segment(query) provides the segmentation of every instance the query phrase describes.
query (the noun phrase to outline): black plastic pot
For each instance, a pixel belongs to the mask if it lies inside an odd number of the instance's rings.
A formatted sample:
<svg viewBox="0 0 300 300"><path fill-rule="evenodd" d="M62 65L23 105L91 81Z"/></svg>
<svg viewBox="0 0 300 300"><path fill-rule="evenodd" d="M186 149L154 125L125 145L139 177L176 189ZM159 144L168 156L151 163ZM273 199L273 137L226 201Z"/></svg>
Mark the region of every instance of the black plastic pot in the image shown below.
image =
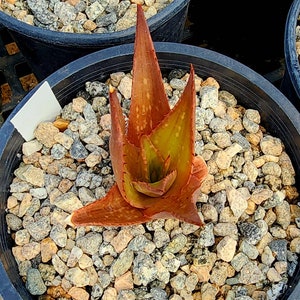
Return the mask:
<svg viewBox="0 0 300 300"><path fill-rule="evenodd" d="M135 32L135 26L123 31L99 34L86 34L57 32L26 24L0 11L0 22L9 30L24 56L31 67L33 72L39 81L44 79L58 69L73 60L95 51L113 46L134 42ZM181 42L183 37L185 24L190 0L175 0L148 20L149 27L153 41Z"/></svg>
<svg viewBox="0 0 300 300"><path fill-rule="evenodd" d="M257 109L261 113L262 123L270 133L282 139L285 144L286 150L291 158L297 174L298 189L300 177L300 116L294 107L281 92L262 76L240 63L228 57L207 49L176 43L165 43L157 42L155 47L162 72L178 68L189 70L189 65L193 64L197 74L203 77L212 76L219 82L223 89L227 90L235 95L241 105L247 108ZM1 226L0 237L0 293L4 299L33 299L26 290L19 276L17 266L11 250L13 244L10 236L7 232L5 217L6 200L9 194L9 186L13 177L13 172L20 162L21 147L24 140L13 126L10 120L26 103L43 82L27 94L16 107L0 129L1 142L0 147L0 222ZM133 44L128 44L98 51L81 58L61 68L46 79L60 103L64 105L74 97L78 91L83 89L85 81L106 80L111 73L119 71L130 71L132 67L133 51ZM300 274L300 265L289 283L289 287L282 299L299 300L300 286L299 282Z"/></svg>
<svg viewBox="0 0 300 300"><path fill-rule="evenodd" d="M285 63L285 67L286 67L283 79L281 84L280 89L293 103L300 112L300 67L299 62L298 55L296 51L296 27L299 23L298 18L300 11L300 0L294 0L289 10L288 15L286 21L284 37L284 47Z"/></svg>

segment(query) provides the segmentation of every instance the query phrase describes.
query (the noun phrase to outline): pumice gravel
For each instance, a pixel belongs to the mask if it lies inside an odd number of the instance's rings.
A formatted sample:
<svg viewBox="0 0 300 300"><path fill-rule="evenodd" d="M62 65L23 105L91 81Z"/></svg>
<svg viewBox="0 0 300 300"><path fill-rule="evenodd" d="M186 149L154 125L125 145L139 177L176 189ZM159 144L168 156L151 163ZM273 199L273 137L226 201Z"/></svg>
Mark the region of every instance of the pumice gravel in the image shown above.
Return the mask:
<svg viewBox="0 0 300 300"><path fill-rule="evenodd" d="M0 9L4 12L19 20L32 25L51 30L56 31L75 33L110 33L127 29L136 24L136 5L141 3L145 12L145 16L147 19L153 16L175 0L97 0L99 1L91 0L86 1L82 0L68 0L64 1L56 0L3 0L0 4Z"/></svg>
<svg viewBox="0 0 300 300"><path fill-rule="evenodd" d="M129 110L132 78L130 73L118 72L111 75L106 82L86 82L82 90L65 106L55 121L40 123L35 131L35 138L22 146L22 161L15 171L7 203L6 223L15 244L12 249L20 274L29 292L43 299L71 299L168 299L172 300L213 299L279 299L296 269L300 251L300 217L299 196L295 183L295 171L282 141L268 132L260 122L260 112L240 105L234 95L222 89L213 77L201 78L197 76L195 81L197 97L195 154L203 156L210 172L201 187L201 192L197 200L199 215L206 225L202 228L174 219L161 219L140 225L120 227L108 227L92 226L75 228L69 222L72 211L104 196L114 182L109 153L110 120L108 97L108 84L117 88L125 116ZM185 85L188 74L181 70L175 70L163 78L171 107L176 103Z"/></svg>

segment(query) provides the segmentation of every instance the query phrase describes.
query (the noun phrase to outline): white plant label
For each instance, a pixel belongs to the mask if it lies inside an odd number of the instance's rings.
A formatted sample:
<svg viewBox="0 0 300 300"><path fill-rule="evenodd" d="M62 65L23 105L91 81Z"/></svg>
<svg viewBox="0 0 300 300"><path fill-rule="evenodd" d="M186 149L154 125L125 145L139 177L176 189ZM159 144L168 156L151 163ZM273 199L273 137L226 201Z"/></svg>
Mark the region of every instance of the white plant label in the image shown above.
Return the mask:
<svg viewBox="0 0 300 300"><path fill-rule="evenodd" d="M39 123L49 121L53 121L57 115L61 112L61 106L55 96L48 82L46 80L35 92L32 96L16 114L11 120L11 122L18 131L23 137L27 141L34 139L34 131Z"/></svg>

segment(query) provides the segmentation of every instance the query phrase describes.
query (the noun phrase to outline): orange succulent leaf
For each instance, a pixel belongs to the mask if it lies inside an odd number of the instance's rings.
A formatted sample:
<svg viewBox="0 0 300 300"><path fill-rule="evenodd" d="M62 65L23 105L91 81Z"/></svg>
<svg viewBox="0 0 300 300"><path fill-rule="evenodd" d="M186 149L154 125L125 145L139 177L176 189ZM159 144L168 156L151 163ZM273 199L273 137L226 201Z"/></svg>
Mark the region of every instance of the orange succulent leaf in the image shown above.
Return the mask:
<svg viewBox="0 0 300 300"><path fill-rule="evenodd" d="M195 123L195 102L196 100L194 82L194 68L191 66L190 76L186 86L179 100L175 106L156 128L150 133L149 137L154 145L159 151L165 160L169 157L170 162L169 171L177 170L177 176L173 186L168 193L178 193L180 190L182 185L185 185L189 179L191 173L193 157L194 157Z"/></svg>
<svg viewBox="0 0 300 300"><path fill-rule="evenodd" d="M170 110L168 99L166 95L158 62L148 26L141 6L137 4L137 27L135 39L133 66L133 76L131 100L131 105L128 126L128 140L132 143L139 146L140 135L148 134L156 127Z"/></svg>
<svg viewBox="0 0 300 300"><path fill-rule="evenodd" d="M128 174L130 178L128 179L132 180L132 178L139 178L143 172L143 165L135 163L140 160L140 149L134 145L128 142L126 135L125 121L122 109L117 96L116 91L110 92L111 129L111 136L109 142L109 146L112 165L114 172L115 179L122 195L125 197L124 186L124 174Z"/></svg>
<svg viewBox="0 0 300 300"><path fill-rule="evenodd" d="M204 160L200 157L193 157L193 165L192 172L190 176L189 180L182 188L180 194L174 194L157 202L152 206L148 208L144 211L144 215L152 219L163 218L168 218L172 217L193 224L200 226L204 225L199 216L196 206L195 202L198 195L198 192L201 185L208 172L206 164Z"/></svg>
<svg viewBox="0 0 300 300"><path fill-rule="evenodd" d="M110 100L111 122L111 137L109 142L110 154L115 179L119 187L121 186L123 180L124 166L124 155L125 133L125 121L122 109L119 102L116 91L110 92Z"/></svg>
<svg viewBox="0 0 300 300"><path fill-rule="evenodd" d="M144 216L143 211L139 209L133 207L126 202L120 193L117 185L115 184L109 191L105 197L89 204L73 212L71 218L71 222L76 226L122 226L129 225L138 224L150 221L152 218Z"/></svg>

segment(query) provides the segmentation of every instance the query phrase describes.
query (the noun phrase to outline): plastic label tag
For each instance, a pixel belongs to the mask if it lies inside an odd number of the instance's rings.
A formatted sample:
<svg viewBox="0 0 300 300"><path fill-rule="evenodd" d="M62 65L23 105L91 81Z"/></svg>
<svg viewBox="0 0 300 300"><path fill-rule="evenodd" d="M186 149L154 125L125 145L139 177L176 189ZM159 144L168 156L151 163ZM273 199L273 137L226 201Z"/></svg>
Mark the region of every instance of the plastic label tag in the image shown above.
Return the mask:
<svg viewBox="0 0 300 300"><path fill-rule="evenodd" d="M27 141L34 139L34 131L39 123L49 121L53 121L57 115L61 112L61 107L52 90L48 82L46 80L36 91L32 96L17 113L11 120L11 122L18 131L23 137Z"/></svg>

